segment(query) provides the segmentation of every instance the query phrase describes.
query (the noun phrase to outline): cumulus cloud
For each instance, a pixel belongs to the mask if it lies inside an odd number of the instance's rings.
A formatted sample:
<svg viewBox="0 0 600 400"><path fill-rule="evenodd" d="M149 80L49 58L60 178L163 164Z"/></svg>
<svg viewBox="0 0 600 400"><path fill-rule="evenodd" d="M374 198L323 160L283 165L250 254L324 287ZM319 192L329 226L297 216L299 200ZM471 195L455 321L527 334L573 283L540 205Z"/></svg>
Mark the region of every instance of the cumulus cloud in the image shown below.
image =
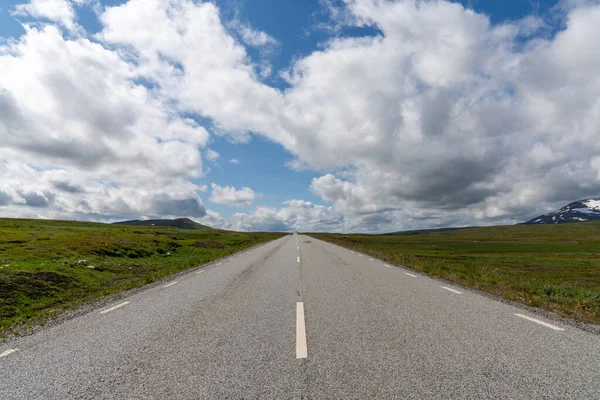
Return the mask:
<svg viewBox="0 0 600 400"><path fill-rule="evenodd" d="M30 0L29 3L16 5L13 15L20 16L27 16L40 19L46 19L60 24L70 31L74 31L77 27L75 20L76 16L72 1L66 0Z"/></svg>
<svg viewBox="0 0 600 400"><path fill-rule="evenodd" d="M332 208L314 204L303 200L291 200L283 203L281 208L259 207L251 213L237 213L232 216L227 226L230 229L242 231L291 231L295 230L308 231L341 231L345 229L343 215L335 212Z"/></svg>
<svg viewBox="0 0 600 400"><path fill-rule="evenodd" d="M180 199L174 199L163 195L152 199L152 210L159 215L168 216L181 216L204 217L206 214L206 210L199 198L195 197Z"/></svg>
<svg viewBox="0 0 600 400"><path fill-rule="evenodd" d="M415 216L422 210L441 210L449 222L456 220L462 209L469 208L474 223L506 218L513 221L552 203L599 193L598 171L591 162L599 150L596 136L599 126L596 98L600 90L597 72L599 66L598 33L593 28L600 20L600 5L588 1L569 8L565 17L565 29L552 36L536 35L546 24L537 17L492 26L488 18L453 2L349 0L344 5L340 23L375 27L380 34L370 37L342 37L329 40L322 49L297 60L285 74L291 87L283 93L259 82L243 48L239 46L217 25L210 25L210 35L197 36L195 31L178 31L174 28L192 15L217 19L216 9L209 4L171 9L167 3L144 2L145 10L152 18L139 19L132 25L114 24L142 4L134 1L105 15L104 40L132 45L138 57L181 106L209 116L228 133L258 132L277 142L298 157L288 164L289 168L337 171L314 179L310 189L341 212L358 215L411 209ZM192 38L217 54L211 68L189 62L200 57L188 44ZM216 69L235 78L216 86L214 76ZM154 18L171 22L157 28L163 33L155 36L156 24L147 23ZM168 46L159 37L169 37ZM169 69L169 63L184 67ZM167 62L157 55L166 54Z"/></svg>
<svg viewBox="0 0 600 400"><path fill-rule="evenodd" d="M154 217L203 217L205 213L204 206L198 196L196 184L179 179L163 181L165 186L161 187L148 183L144 184L118 185L90 179L90 173L82 170L65 170L51 169L39 170L23 164L5 162L0 164L0 214L4 216L12 216L58 218L72 218L108 221L139 218L143 216Z"/></svg>
<svg viewBox="0 0 600 400"><path fill-rule="evenodd" d="M451 215L444 211L428 210L415 207L409 207L405 210L393 210L362 214L336 211L335 206L326 206L314 204L303 200L291 200L285 202L279 207L258 207L250 213L236 213L222 226L227 229L246 231L266 230L316 232L357 232L376 233L396 231L400 229L405 230L428 228L438 228L450 225L455 226L471 226L473 219L472 211L460 210ZM501 223L508 223L505 219L497 218L494 222ZM400 225L398 221L403 221Z"/></svg>
<svg viewBox="0 0 600 400"><path fill-rule="evenodd" d="M10 194L4 190L2 189L0 189L0 206L5 206L11 203L12 203L12 198Z"/></svg>
<svg viewBox="0 0 600 400"><path fill-rule="evenodd" d="M259 75L263 79L269 78L273 71L273 67L269 59L278 49L280 44L275 38L263 31L258 30L238 19L233 19L228 25L232 31L236 32L241 42L247 46L258 50L259 58L258 60L254 60L253 64L257 70Z"/></svg>
<svg viewBox="0 0 600 400"><path fill-rule="evenodd" d="M313 179L311 190L339 211L352 215L392 212L395 218L435 211L431 224L518 222L526 216L567 201L600 194L597 165L593 161L600 150L596 136L600 128L600 109L596 100L600 91L600 80L594 71L600 66L599 37L593 26L600 22L600 6L595 2L584 2L570 8L565 17L565 28L552 37L534 35L545 25L533 18L493 26L487 17L450 2L353 0L345 2L344 23L377 28L382 34L367 38L337 38L329 41L323 51L315 52L297 61L287 75L291 88L286 91L284 116L295 125L289 129L297 140L288 148L305 164L317 170L337 170ZM408 226L407 219L396 219L396 229ZM290 167L301 165L296 161Z"/></svg>
<svg viewBox="0 0 600 400"><path fill-rule="evenodd" d="M61 217L91 219L110 219L125 215L135 217L140 214L159 215L167 211L174 212L178 206L166 207L164 201L190 199L201 187L191 181L204 175L200 150L209 140L209 132L192 119L180 117L170 104L144 85L135 83L137 75L134 66L114 51L80 36L68 40L53 24L38 28L26 26L26 32L19 40L7 42L0 47L0 160L0 179L4 197L0 214L9 216ZM180 203L181 216L203 216L201 209ZM167 200L153 201L158 195ZM27 208L37 208L34 214Z"/></svg>
<svg viewBox="0 0 600 400"><path fill-rule="evenodd" d="M187 212L202 214L190 201L201 188L196 182L204 173L200 151L209 143L209 132L187 116L198 114L212 121L216 133L241 142L258 133L283 146L294 158L286 164L291 169L318 171L309 189L330 206L285 203L281 208L260 207L250 214L235 214L229 225L245 230L254 227L366 230L516 222L564 202L600 194L600 102L600 33L600 4L596 1L563 1L558 10L560 23L532 16L495 25L486 17L451 1L399 0L344 0L339 7L327 2L335 26L372 27L377 34L369 37L333 37L313 52L295 59L288 70L279 72L289 85L285 91L264 84L265 60L252 60L244 47L273 45L272 36L240 25L237 40L226 27L214 2L131 0L122 5L106 8L98 15L103 27L93 41L81 35L66 39L56 26L28 27L25 36L0 48L0 160L0 210L13 213L35 208L37 212L119 214L167 210L152 199L168 196ZM51 12L36 8L43 0L36 0L16 11L51 20L66 28L76 20L71 3L64 0L46 0L58 6ZM225 204L250 204L255 198L252 189L214 186L210 200L224 198ZM205 158L215 157L206 149Z"/></svg>
<svg viewBox="0 0 600 400"><path fill-rule="evenodd" d="M49 200L47 195L43 193L37 192L20 192L19 194L21 198L25 201L25 205L32 207L47 207L49 204Z"/></svg>
<svg viewBox="0 0 600 400"><path fill-rule="evenodd" d="M71 184L67 181L56 181L54 182L53 183L54 187L59 190L71 193L80 193L85 192L85 189L80 186Z"/></svg>
<svg viewBox="0 0 600 400"><path fill-rule="evenodd" d="M226 229L227 225L226 221L221 214L213 210L207 209L205 216L199 219L199 223L218 229Z"/></svg>
<svg viewBox="0 0 600 400"><path fill-rule="evenodd" d="M232 206L241 206L253 203L256 197L256 193L251 189L247 187L244 187L239 190L232 186L221 186L213 183L211 184L212 192L208 200L214 203Z"/></svg>
<svg viewBox="0 0 600 400"><path fill-rule="evenodd" d="M239 161L236 159L232 159L228 162L231 164L239 164Z"/></svg>
<svg viewBox="0 0 600 400"><path fill-rule="evenodd" d="M120 6L107 8L100 18L105 28L97 36L105 43L124 46L131 51L129 55L138 65L137 73L142 77L158 84L162 95L173 100L181 111L195 112L214 119L217 132L223 132L242 141L247 140L249 132L264 132L272 122L271 113L277 113L283 101L280 91L260 82L260 72L252 62L245 49L225 28L215 4L209 2L199 3L187 0L170 1L154 0L132 0Z"/></svg>

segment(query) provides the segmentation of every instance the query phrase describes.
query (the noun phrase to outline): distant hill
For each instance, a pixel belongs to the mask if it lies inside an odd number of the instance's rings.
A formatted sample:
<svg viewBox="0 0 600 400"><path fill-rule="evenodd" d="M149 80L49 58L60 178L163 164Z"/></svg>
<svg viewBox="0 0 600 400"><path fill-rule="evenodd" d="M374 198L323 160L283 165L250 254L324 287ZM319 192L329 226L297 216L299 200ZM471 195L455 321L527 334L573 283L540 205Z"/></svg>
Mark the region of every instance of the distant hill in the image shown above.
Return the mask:
<svg viewBox="0 0 600 400"><path fill-rule="evenodd" d="M454 227L448 227L444 228L437 228L425 229L415 230L401 231L382 234L385 235L414 235L430 233L450 231L462 229L467 229L472 227L462 227L458 228Z"/></svg>
<svg viewBox="0 0 600 400"><path fill-rule="evenodd" d="M554 224L561 223L582 222L587 221L600 220L600 198L591 198L571 203L553 212L536 217L524 223L525 224Z"/></svg>
<svg viewBox="0 0 600 400"><path fill-rule="evenodd" d="M214 230L213 228L200 224L188 218L178 218L176 219L166 219L144 220L132 220L128 221L116 222L114 224L128 225L135 226L151 226L174 227L184 229L207 230Z"/></svg>

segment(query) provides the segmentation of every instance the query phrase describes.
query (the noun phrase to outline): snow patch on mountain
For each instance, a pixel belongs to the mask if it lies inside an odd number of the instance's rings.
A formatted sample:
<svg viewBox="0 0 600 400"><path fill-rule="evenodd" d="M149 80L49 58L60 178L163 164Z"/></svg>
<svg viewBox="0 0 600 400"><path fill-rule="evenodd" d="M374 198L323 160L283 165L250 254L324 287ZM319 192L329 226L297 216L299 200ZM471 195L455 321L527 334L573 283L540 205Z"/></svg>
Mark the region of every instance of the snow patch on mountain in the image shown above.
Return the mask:
<svg viewBox="0 0 600 400"><path fill-rule="evenodd" d="M593 198L577 201L569 204L555 211L534 218L524 223L525 224L551 224L575 222L580 222L596 220L600 220L600 198Z"/></svg>
<svg viewBox="0 0 600 400"><path fill-rule="evenodd" d="M596 199L590 199L588 200L582 201L591 209L596 210L600 210L600 200Z"/></svg>

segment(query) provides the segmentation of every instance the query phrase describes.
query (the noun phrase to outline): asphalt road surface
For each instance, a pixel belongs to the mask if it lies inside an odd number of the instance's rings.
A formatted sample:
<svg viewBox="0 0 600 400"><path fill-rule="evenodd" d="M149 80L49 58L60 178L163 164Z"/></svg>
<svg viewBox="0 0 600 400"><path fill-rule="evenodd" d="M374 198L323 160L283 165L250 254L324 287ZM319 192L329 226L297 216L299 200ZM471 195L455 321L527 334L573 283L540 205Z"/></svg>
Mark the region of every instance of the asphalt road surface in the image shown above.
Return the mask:
<svg viewBox="0 0 600 400"><path fill-rule="evenodd" d="M0 399L416 399L600 399L600 337L463 289L306 236L288 236L227 259L197 269L82 316L0 346Z"/></svg>

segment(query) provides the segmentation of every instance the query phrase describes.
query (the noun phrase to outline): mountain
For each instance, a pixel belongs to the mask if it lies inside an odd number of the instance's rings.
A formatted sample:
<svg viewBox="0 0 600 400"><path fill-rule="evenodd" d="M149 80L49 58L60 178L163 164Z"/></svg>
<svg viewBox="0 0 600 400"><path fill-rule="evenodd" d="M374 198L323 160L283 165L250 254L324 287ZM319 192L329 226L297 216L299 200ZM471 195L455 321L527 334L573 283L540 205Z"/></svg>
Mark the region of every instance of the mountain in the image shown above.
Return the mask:
<svg viewBox="0 0 600 400"><path fill-rule="evenodd" d="M600 198L591 198L571 203L555 211L532 219L523 224L550 224L576 222L600 220Z"/></svg>
<svg viewBox="0 0 600 400"><path fill-rule="evenodd" d="M188 218L179 218L175 219L167 219L145 220L136 220L117 222L113 223L116 224L138 226L159 226L174 227L182 229L209 230L213 230L213 228L200 224Z"/></svg>

